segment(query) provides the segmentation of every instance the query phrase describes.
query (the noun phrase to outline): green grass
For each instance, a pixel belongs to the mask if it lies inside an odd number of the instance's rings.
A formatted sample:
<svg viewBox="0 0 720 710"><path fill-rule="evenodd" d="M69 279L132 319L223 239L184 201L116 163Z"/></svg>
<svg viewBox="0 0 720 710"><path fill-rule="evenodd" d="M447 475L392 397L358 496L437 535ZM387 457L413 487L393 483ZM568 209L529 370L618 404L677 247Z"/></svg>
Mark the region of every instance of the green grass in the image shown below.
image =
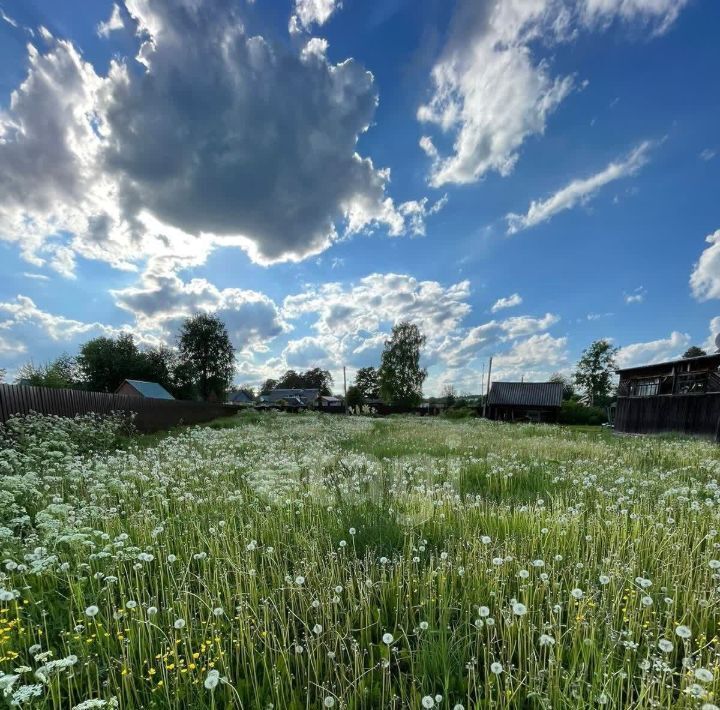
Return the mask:
<svg viewBox="0 0 720 710"><path fill-rule="evenodd" d="M0 672L17 677L8 695L38 685L31 707L71 708L91 698L129 708L321 708L326 701L338 709L419 708L423 698L443 695L440 708L711 708L720 689L719 605L720 453L706 441L615 437L605 430L404 417L384 419L266 414L244 415L138 440L121 451L78 457L28 459L23 469L5 477L0 503L0 549L5 577L0 581ZM67 668L40 668L51 660L69 659ZM679 626L688 626L689 638L676 634Z"/></svg>

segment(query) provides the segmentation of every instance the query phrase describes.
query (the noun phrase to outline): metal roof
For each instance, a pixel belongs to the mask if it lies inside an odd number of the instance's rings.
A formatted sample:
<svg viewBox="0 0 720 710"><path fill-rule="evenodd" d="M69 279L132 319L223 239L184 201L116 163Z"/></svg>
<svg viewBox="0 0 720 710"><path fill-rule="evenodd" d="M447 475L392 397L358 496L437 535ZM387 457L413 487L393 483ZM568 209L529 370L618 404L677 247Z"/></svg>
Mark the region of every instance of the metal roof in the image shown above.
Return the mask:
<svg viewBox="0 0 720 710"><path fill-rule="evenodd" d="M294 397L298 397L306 403L313 401L317 398L319 391L318 389L275 389L262 395L265 401L275 402L281 399L288 399Z"/></svg>
<svg viewBox="0 0 720 710"><path fill-rule="evenodd" d="M491 388L488 400L490 406L556 407L560 407L562 403L563 391L563 384L551 382L534 383L514 382L493 382Z"/></svg>
<svg viewBox="0 0 720 710"><path fill-rule="evenodd" d="M616 369L616 373L620 373L666 367L671 367L678 364L694 364L705 366L711 366L714 364L720 365L720 353L706 355L690 358L678 358L674 360L629 367Z"/></svg>
<svg viewBox="0 0 720 710"><path fill-rule="evenodd" d="M144 397L148 398L173 400L174 398L166 389L159 384L154 382L149 382L137 380L126 379L125 381L129 384Z"/></svg>

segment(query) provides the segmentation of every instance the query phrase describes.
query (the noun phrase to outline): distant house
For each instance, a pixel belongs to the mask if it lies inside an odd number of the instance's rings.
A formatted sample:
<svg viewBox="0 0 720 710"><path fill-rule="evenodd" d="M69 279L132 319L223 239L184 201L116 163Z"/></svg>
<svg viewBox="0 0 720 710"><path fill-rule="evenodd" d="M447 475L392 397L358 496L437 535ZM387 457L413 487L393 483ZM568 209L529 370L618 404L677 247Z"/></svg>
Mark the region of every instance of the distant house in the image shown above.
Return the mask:
<svg viewBox="0 0 720 710"><path fill-rule="evenodd" d="M490 419L508 421L556 421L562 404L563 392L563 384L551 382L493 382L490 391L487 403L487 415Z"/></svg>
<svg viewBox="0 0 720 710"><path fill-rule="evenodd" d="M340 398L332 396L319 396L316 400L315 405L318 409L328 411L340 411L344 409L344 401Z"/></svg>
<svg viewBox="0 0 720 710"><path fill-rule="evenodd" d="M681 433L710 436L720 439L720 353L617 370L620 378L614 425L616 431L631 433L677 432Z"/></svg>
<svg viewBox="0 0 720 710"><path fill-rule="evenodd" d="M241 389L237 391L229 393L228 398L228 403L230 404L239 406L252 404L255 399L253 395L249 392Z"/></svg>
<svg viewBox="0 0 720 710"><path fill-rule="evenodd" d="M275 389L260 395L258 402L262 404L285 404L296 407L314 407L319 396L319 389L287 389Z"/></svg>
<svg viewBox="0 0 720 710"><path fill-rule="evenodd" d="M158 399L173 400L174 398L167 390L158 383L127 379L116 389L115 393L117 394L141 397L151 399Z"/></svg>

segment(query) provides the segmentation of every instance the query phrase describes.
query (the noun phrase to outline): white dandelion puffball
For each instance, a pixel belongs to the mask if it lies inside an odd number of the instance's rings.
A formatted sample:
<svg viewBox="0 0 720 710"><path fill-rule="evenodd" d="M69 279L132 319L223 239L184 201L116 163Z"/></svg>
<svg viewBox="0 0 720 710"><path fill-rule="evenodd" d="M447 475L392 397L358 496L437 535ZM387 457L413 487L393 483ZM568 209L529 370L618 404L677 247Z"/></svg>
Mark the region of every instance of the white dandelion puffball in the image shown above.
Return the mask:
<svg viewBox="0 0 720 710"><path fill-rule="evenodd" d="M322 633L323 629L322 625L318 624L315 624L313 628L313 632L314 634L319 635Z"/></svg>
<svg viewBox="0 0 720 710"><path fill-rule="evenodd" d="M382 641L387 645L389 645L393 643L394 639L393 635L390 633L384 633L382 637Z"/></svg>
<svg viewBox="0 0 720 710"><path fill-rule="evenodd" d="M709 670L704 668L697 668L694 672L695 678L702 682L706 683L710 683L713 681L714 677L713 673Z"/></svg>
<svg viewBox="0 0 720 710"><path fill-rule="evenodd" d="M599 577L599 581L601 585L606 585L610 583L610 577L606 575L600 575Z"/></svg>
<svg viewBox="0 0 720 710"><path fill-rule="evenodd" d="M480 606L478 612L480 617L488 617L490 613L490 609L486 606Z"/></svg>
<svg viewBox="0 0 720 710"><path fill-rule="evenodd" d="M662 638L658 640L658 648L665 653L669 653L673 650L674 646L672 642L666 639Z"/></svg>
<svg viewBox="0 0 720 710"><path fill-rule="evenodd" d="M555 639L551 636L547 634L542 634L539 639L540 646L553 646L555 643Z"/></svg>
<svg viewBox="0 0 720 710"><path fill-rule="evenodd" d="M524 616L527 612L527 607L523 604L519 602L515 602L512 606L513 613L517 616Z"/></svg>
<svg viewBox="0 0 720 710"><path fill-rule="evenodd" d="M184 619L180 618L179 618L175 620L174 625L173 623L174 628L179 630L185 627L186 623Z"/></svg>
<svg viewBox="0 0 720 710"><path fill-rule="evenodd" d="M303 585L305 581L305 577L300 575L297 575L295 579L295 583L299 586Z"/></svg>
<svg viewBox="0 0 720 710"><path fill-rule="evenodd" d="M692 637L692 633L691 629L687 626L683 625L676 626L675 632L677 636L683 639L689 639Z"/></svg>
<svg viewBox="0 0 720 710"><path fill-rule="evenodd" d="M497 662L493 662L490 667L491 672L496 675L500 675L503 671L503 667L501 663Z"/></svg>
<svg viewBox="0 0 720 710"><path fill-rule="evenodd" d="M328 696L324 698L323 705L325 708L331 708L335 706L335 698L331 696Z"/></svg>
<svg viewBox="0 0 720 710"><path fill-rule="evenodd" d="M578 600L582 599L584 596L584 591L578 588L573 588L575 589L572 589L570 593L571 593L572 597Z"/></svg>
<svg viewBox="0 0 720 710"><path fill-rule="evenodd" d="M204 682L204 687L209 690L214 690L217 686L220 679L220 675L218 670L214 669L209 671L207 676Z"/></svg>
<svg viewBox="0 0 720 710"><path fill-rule="evenodd" d="M219 617L223 616L225 610L221 607L215 607L212 612L215 617Z"/></svg>
<svg viewBox="0 0 720 710"><path fill-rule="evenodd" d="M150 616L157 614L158 610L156 606L151 606L147 608L147 615Z"/></svg>
<svg viewBox="0 0 720 710"><path fill-rule="evenodd" d="M429 626L428 622L426 621L421 621L419 624L419 628L422 630L427 630Z"/></svg>
<svg viewBox="0 0 720 710"><path fill-rule="evenodd" d="M86 608L85 611L86 616L90 617L91 618L95 617L99 612L99 607L95 605L91 605Z"/></svg>
<svg viewBox="0 0 720 710"><path fill-rule="evenodd" d="M435 701L433 697L428 695L429 696L424 696L421 701L422 707L425 708L433 708L435 705Z"/></svg>

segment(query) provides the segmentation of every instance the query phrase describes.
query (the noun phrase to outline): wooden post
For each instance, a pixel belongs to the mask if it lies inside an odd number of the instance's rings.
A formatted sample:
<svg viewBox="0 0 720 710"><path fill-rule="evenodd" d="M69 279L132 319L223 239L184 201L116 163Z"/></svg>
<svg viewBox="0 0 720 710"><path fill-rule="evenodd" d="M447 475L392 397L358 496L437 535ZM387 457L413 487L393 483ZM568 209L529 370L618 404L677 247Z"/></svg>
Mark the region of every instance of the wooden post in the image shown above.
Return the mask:
<svg viewBox="0 0 720 710"><path fill-rule="evenodd" d="M343 375L344 397L344 405L346 414L350 413L348 407L347 402L347 397L346 374L346 368L347 367L343 366Z"/></svg>
<svg viewBox="0 0 720 710"><path fill-rule="evenodd" d="M486 415L487 404L489 395L491 381L492 363L494 357L490 356L489 361L488 373L487 390L485 399L483 407L483 417L487 416Z"/></svg>

